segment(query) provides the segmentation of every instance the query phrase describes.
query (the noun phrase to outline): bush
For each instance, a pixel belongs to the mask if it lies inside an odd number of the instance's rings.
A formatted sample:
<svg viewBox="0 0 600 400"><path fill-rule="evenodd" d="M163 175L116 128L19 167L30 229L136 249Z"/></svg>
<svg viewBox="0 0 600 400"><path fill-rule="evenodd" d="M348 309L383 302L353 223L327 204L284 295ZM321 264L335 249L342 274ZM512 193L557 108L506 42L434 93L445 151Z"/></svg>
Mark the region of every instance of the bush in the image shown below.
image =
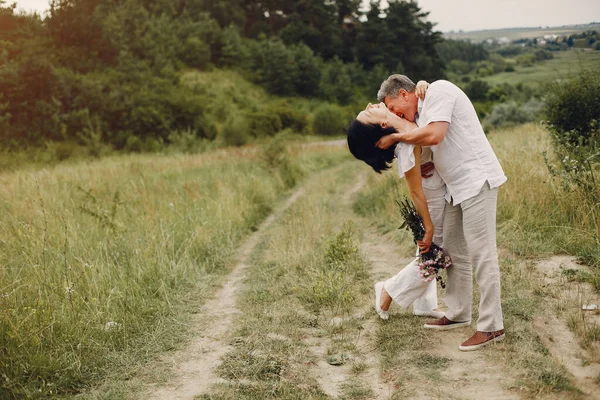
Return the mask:
<svg viewBox="0 0 600 400"><path fill-rule="evenodd" d="M545 111L548 122L555 132L563 132L576 131L578 137L582 138L583 142L586 146L595 134L597 138L597 122L600 118L600 83L600 76L590 71L581 70L577 76L547 86L546 107Z"/></svg>
<svg viewBox="0 0 600 400"><path fill-rule="evenodd" d="M285 143L285 139L280 135L275 136L270 142L263 147L262 159L270 170L276 170L284 183L285 187L290 188L294 186L302 176L302 172L298 166L291 161Z"/></svg>
<svg viewBox="0 0 600 400"><path fill-rule="evenodd" d="M553 59L553 54L549 51L541 49L537 50L536 50L534 54L536 59L536 61L541 61L551 59Z"/></svg>
<svg viewBox="0 0 600 400"><path fill-rule="evenodd" d="M319 107L315 112L313 122L313 132L318 135L328 136L341 134L344 128L349 121L349 119L344 111L341 107L331 104L326 104Z"/></svg>
<svg viewBox="0 0 600 400"><path fill-rule="evenodd" d="M270 112L275 113L281 120L282 129L289 129L297 133L306 134L310 132L309 116L305 112L298 110L287 104L282 103L270 108Z"/></svg>
<svg viewBox="0 0 600 400"><path fill-rule="evenodd" d="M600 171L600 98L598 94L600 90L600 77L591 71L581 70L578 75L566 80L548 85L545 112L556 158L552 160L546 158L547 166L552 174L561 178L565 189L576 187L580 188L589 200L596 203L600 201L600 182L598 178Z"/></svg>
<svg viewBox="0 0 600 400"><path fill-rule="evenodd" d="M250 135L256 138L267 136L274 136L278 132L282 130L283 126L281 119L278 115L270 110L261 111L250 113L247 116L248 127L247 128Z"/></svg>
<svg viewBox="0 0 600 400"><path fill-rule="evenodd" d="M223 141L226 145L235 146L241 146L247 143L250 138L248 131L248 123L245 117L237 116L232 116L226 123L223 128L222 135Z"/></svg>
<svg viewBox="0 0 600 400"><path fill-rule="evenodd" d="M197 68L201 69L205 69L210 62L211 58L211 50L209 45L204 42L199 38L195 37L189 37L185 42L183 54L181 54L181 58L188 66Z"/></svg>
<svg viewBox="0 0 600 400"><path fill-rule="evenodd" d="M540 118L544 104L538 99L533 98L524 104L518 104L517 102L513 101L497 104L493 108L491 112L485 120L485 124L490 127L494 128L518 125L529 122L534 122Z"/></svg>
<svg viewBox="0 0 600 400"><path fill-rule="evenodd" d="M536 61L536 57L534 54L528 53L527 54L523 54L519 55L516 59L517 64L522 66L527 67L533 66Z"/></svg>
<svg viewBox="0 0 600 400"><path fill-rule="evenodd" d="M490 85L486 82L478 79L472 81L467 84L464 91L467 95L471 101L486 101L488 98L488 92L490 89Z"/></svg>
<svg viewBox="0 0 600 400"><path fill-rule="evenodd" d="M178 153L187 153L189 154L203 152L208 146L209 141L199 137L195 132L190 129L185 130L172 132L167 138L169 143L169 150ZM153 151L151 147L153 144L151 139L146 141L145 147L144 151ZM160 143L156 142L156 146L161 147Z"/></svg>
<svg viewBox="0 0 600 400"><path fill-rule="evenodd" d="M492 111L493 103L485 101L486 102L475 101L474 100L473 105L480 121L482 120Z"/></svg>

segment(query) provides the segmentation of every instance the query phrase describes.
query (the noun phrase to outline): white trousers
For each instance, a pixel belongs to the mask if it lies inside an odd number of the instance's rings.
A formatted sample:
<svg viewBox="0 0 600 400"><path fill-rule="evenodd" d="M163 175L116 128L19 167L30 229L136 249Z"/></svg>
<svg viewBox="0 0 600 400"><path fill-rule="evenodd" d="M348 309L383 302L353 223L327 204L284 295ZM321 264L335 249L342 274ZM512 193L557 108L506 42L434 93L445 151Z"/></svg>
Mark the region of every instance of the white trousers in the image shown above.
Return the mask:
<svg viewBox="0 0 600 400"><path fill-rule="evenodd" d="M414 311L430 311L438 307L438 302L436 281L426 282L420 277L417 263L417 259L415 259L400 271L398 274L384 282L384 287L386 291L399 306L407 308L414 303L413 307ZM446 202L444 198L446 191L446 187L442 186L434 190L423 188L427 201L429 211L434 227L433 243L443 247L443 226L445 207ZM417 247L417 256L419 250Z"/></svg>
<svg viewBox="0 0 600 400"><path fill-rule="evenodd" d="M453 265L447 270L447 283L445 300L448 310L446 317L450 320L459 322L471 320L473 271L480 291L479 316L477 322L477 330L485 332L497 331L503 329L503 320L500 297L500 277L496 244L496 209L498 188L492 189L487 182L479 194L456 205L446 204L443 229L445 248L452 260Z"/></svg>

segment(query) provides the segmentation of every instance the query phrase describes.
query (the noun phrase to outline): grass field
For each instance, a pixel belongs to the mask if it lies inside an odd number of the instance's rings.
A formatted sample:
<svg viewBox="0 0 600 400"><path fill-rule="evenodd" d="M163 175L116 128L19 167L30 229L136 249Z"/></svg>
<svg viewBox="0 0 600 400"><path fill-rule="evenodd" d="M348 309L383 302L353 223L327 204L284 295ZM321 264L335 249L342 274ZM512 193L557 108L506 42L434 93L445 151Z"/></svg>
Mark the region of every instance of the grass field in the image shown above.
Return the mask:
<svg viewBox="0 0 600 400"><path fill-rule="evenodd" d="M376 321L371 306L372 282L396 272L400 261L409 259L413 250L408 234L397 230L399 220L395 200L408 192L392 170L380 176L349 156L344 146L283 146L283 142L183 156L126 156L0 174L0 221L0 336L2 351L0 398L56 398L123 399L146 398L144 387L168 382L165 364L155 364L157 357L176 348L186 354L186 343L200 332L192 331L189 321L227 276L237 248L293 189L301 197L270 226L250 256L248 271L235 294L238 313L219 340L227 348L215 373L223 380L197 399L360 399L444 396L435 383L441 380L456 390L470 390L475 398L488 390L510 396L580 399L582 390L565 365L550 350L533 324L545 321L547 312L558 313L556 318L568 318L569 327L588 355L581 362L595 366L599 361L600 326L593 318L577 315L563 297L567 282L557 282L550 288L535 263L541 258L564 253L583 259L591 266L586 270L570 272L569 281L593 282L600 291L600 209L585 200L585 193L566 192L549 176L540 152L550 149L547 132L534 124L491 133L489 137L509 179L500 190L498 217L505 321L509 336L504 343L465 360L455 347L472 332L468 329L449 336L428 335L419 327L423 321L407 312L395 311L387 324ZM476 378L464 380L465 364L476 371Z"/></svg>
<svg viewBox="0 0 600 400"><path fill-rule="evenodd" d="M75 163L45 168L1 173L0 208L0 342L2 350L0 398L32 398L74 394L111 375L131 373L137 363L176 344L184 330L181 310L197 307L230 267L230 258L242 238L251 232L273 207L304 175L337 163L348 157L344 151L315 147L307 153L297 149L286 153L280 148L255 146L242 149L233 148L194 156L116 156L92 162Z"/></svg>
<svg viewBox="0 0 600 400"><path fill-rule="evenodd" d="M532 28L517 28L509 29L487 30L464 32L448 32L444 33L444 37L450 39L469 40L476 43L484 41L491 38L494 39L505 37L512 41L522 39L543 37L545 35L552 35L567 36L573 34L580 33L589 30L600 30L600 24L596 23L592 23L584 25L566 26L562 27Z"/></svg>
<svg viewBox="0 0 600 400"><path fill-rule="evenodd" d="M505 72L482 78L485 81L492 85L496 85L504 83L537 85L568 77L577 73L582 68L595 71L600 67L600 51L586 50L568 50L570 51L553 52L554 58L552 59L537 63L530 67L515 66L515 72Z"/></svg>

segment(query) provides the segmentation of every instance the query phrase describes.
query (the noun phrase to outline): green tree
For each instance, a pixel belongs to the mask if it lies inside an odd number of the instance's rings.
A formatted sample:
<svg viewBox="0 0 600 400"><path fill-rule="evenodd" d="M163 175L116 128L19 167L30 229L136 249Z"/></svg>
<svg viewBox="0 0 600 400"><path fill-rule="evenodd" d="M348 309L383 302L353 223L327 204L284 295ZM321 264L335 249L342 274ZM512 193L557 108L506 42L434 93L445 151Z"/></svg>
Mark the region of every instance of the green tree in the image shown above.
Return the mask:
<svg viewBox="0 0 600 400"><path fill-rule="evenodd" d="M275 39L266 39L254 43L252 51L253 57L253 68L256 73L257 80L262 85L271 93L278 95L283 95L290 96L295 95L295 81L296 67L294 58L292 53L284 44L281 40Z"/></svg>
<svg viewBox="0 0 600 400"><path fill-rule="evenodd" d="M442 40L441 33L433 30L434 25L425 20L429 13L422 11L415 2L399 1L389 1L389 7L384 10L379 9L379 3L373 2L370 9L365 15L366 21L361 23L357 36L357 53L358 59L368 70L379 64L395 72L400 72L415 78L433 80L445 77L443 64L436 50L436 45ZM403 70L398 70L401 65Z"/></svg>

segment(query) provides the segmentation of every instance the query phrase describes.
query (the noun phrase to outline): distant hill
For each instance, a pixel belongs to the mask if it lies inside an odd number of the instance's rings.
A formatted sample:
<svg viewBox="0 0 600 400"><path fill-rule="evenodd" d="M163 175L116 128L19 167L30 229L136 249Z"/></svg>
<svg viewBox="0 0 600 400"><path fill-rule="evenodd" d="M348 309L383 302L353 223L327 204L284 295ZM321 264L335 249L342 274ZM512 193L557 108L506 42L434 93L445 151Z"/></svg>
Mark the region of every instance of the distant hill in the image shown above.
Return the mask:
<svg viewBox="0 0 600 400"><path fill-rule="evenodd" d="M600 30L600 22L593 22L588 24L572 25L568 25L557 27L548 27L544 28L540 27L511 28L492 30L484 30L464 32L462 31L450 31L443 34L445 38L449 39L468 40L475 43L482 42L488 39L495 39L506 38L512 41L520 39L542 37L545 35L553 35L565 36L589 30Z"/></svg>

